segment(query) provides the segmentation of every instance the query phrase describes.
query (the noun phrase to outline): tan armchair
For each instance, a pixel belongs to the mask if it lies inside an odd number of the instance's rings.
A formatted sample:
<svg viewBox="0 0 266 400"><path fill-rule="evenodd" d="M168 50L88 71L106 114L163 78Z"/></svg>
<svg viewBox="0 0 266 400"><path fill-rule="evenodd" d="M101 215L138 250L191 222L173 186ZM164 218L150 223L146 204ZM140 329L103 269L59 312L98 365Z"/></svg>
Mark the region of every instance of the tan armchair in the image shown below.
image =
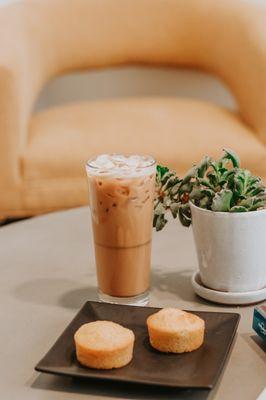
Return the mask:
<svg viewBox="0 0 266 400"><path fill-rule="evenodd" d="M266 13L239 0L50 0L25 0L0 9L0 218L31 215L58 209L87 204L87 186L84 168L85 161L95 153L117 151L151 153L162 163L169 164L181 173L205 154L219 155L223 146L232 148L239 152L244 165L266 179ZM145 64L194 67L207 70L221 78L233 93L239 106L239 112L234 113L210 103L180 98L150 98L89 102L56 107L32 115L34 103L42 87L55 76L75 70L108 67L122 64Z"/></svg>

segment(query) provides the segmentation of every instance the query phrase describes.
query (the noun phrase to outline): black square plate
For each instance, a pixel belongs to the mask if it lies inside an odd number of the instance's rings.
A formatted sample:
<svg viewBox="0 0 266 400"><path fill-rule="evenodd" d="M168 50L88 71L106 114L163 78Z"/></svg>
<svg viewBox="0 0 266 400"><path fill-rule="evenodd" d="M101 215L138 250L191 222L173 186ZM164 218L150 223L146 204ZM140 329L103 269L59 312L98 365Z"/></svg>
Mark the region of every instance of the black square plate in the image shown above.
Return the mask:
<svg viewBox="0 0 266 400"><path fill-rule="evenodd" d="M35 367L37 371L80 378L89 378L155 385L180 388L212 388L217 380L228 355L240 318L239 314L233 313L208 312L198 311L192 312L205 320L206 330L204 344L196 351L179 355L175 354L163 354L153 349L149 343L146 325L146 320L149 315L159 310L158 308L115 305L97 302L86 302L82 308L46 355ZM118 323L133 330L136 337L133 360L124 368L109 370L97 370L86 368L80 365L76 358L73 336L76 331L82 324L97 320L110 320Z"/></svg>

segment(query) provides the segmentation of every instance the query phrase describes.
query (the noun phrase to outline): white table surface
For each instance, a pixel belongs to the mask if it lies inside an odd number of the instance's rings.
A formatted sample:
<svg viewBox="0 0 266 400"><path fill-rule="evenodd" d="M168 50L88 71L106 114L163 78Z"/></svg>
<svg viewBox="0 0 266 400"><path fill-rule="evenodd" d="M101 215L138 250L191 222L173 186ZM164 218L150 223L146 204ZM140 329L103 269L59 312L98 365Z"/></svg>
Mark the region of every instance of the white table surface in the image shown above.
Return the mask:
<svg viewBox="0 0 266 400"><path fill-rule="evenodd" d="M251 329L252 321L253 307L228 307L211 304L194 295L189 279L197 264L191 229L184 228L177 223L169 223L163 232L154 233L152 286L150 306L174 306L187 309L238 312L242 315L235 344L228 363L220 380L213 391L178 391L113 383L85 382L80 383L71 379L38 373L34 371L34 366L49 349L86 300L97 300L95 270L88 208L79 208L72 210L54 213L5 226L0 229L0 271L1 275L0 304L0 335L1 339L0 362L0 400L33 400L124 399L177 399L254 400L262 391L266 383L266 354L261 341Z"/></svg>

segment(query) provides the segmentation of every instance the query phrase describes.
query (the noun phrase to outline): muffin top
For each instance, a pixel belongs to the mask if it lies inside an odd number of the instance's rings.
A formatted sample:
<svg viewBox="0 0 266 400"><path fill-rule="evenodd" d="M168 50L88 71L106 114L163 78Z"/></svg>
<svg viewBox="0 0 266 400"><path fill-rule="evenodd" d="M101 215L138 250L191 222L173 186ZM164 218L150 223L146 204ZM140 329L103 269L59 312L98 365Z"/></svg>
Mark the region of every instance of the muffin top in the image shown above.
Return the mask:
<svg viewBox="0 0 266 400"><path fill-rule="evenodd" d="M162 332L166 332L170 333L171 332L190 331L199 329L204 328L204 321L196 315L186 312L176 308L165 308L148 317L147 322L149 328L155 329Z"/></svg>
<svg viewBox="0 0 266 400"><path fill-rule="evenodd" d="M84 347L96 351L112 351L120 349L125 347L134 340L134 335L132 331L116 323L109 321L97 321L83 324L76 332L74 336L75 342Z"/></svg>

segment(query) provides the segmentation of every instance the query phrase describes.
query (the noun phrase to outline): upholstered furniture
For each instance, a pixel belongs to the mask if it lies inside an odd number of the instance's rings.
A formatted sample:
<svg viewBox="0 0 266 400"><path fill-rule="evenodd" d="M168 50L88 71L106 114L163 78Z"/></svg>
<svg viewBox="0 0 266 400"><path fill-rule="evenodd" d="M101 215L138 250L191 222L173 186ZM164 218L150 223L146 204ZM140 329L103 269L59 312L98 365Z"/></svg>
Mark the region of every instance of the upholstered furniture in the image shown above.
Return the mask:
<svg viewBox="0 0 266 400"><path fill-rule="evenodd" d="M229 147L238 151L246 167L266 179L266 12L241 0L75 0L22 0L0 10L0 217L32 215L58 209L81 205L87 203L87 187L84 164L91 155L100 152L121 151L151 153L162 163L169 164L181 173L207 153L215 156L221 153L222 146ZM75 70L108 67L128 64L138 64L167 65L172 67L185 66L207 70L221 78L232 92L240 109L235 113L209 103L179 98L151 98L88 102L53 108L33 115L33 106L42 87L53 77Z"/></svg>

